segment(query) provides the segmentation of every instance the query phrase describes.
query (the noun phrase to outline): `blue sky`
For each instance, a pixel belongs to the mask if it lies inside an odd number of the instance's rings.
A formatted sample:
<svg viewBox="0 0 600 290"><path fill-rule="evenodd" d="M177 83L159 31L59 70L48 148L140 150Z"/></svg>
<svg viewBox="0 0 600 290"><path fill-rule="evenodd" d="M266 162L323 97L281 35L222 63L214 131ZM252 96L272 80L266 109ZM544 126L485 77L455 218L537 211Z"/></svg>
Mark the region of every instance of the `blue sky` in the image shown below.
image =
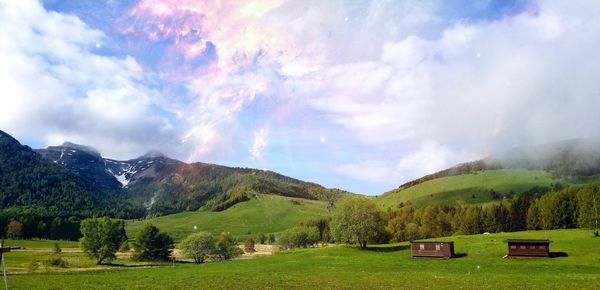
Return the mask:
<svg viewBox="0 0 600 290"><path fill-rule="evenodd" d="M412 179L507 148L597 134L598 115L594 110L600 103L597 87L600 59L595 51L600 30L596 14L600 8L596 1L379 1L302 1L280 0L212 1L170 0L86 1L0 1L0 53L6 57L0 65L0 86L6 89L0 98L0 127L32 147L43 147L68 141L94 146L109 158L131 159L153 149L188 162L200 161L232 166L262 168L332 187L368 194L380 194Z"/></svg>

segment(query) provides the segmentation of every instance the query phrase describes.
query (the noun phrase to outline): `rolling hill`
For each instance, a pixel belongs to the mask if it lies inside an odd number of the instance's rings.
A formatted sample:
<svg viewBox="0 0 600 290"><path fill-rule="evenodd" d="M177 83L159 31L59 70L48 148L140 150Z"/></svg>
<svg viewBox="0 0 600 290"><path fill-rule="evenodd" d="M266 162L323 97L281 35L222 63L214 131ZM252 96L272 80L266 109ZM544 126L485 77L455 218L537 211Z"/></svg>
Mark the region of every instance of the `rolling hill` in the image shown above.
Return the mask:
<svg viewBox="0 0 600 290"><path fill-rule="evenodd" d="M528 194L535 195L567 185L581 184L600 179L600 142L590 139L574 139L544 145L512 149L484 159L460 164L451 168L437 172L403 184L396 189L385 193L377 198L377 203L384 208L398 206L410 201L415 206L438 205L450 205L458 203L482 203L499 201L505 198L509 198L515 194Z"/></svg>
<svg viewBox="0 0 600 290"><path fill-rule="evenodd" d="M515 194L527 192L534 194L539 194L549 190L559 184L564 184L565 180L552 178L551 174L545 171L522 169L499 169L497 170L484 170L458 175L448 176L431 179L408 187L403 187L383 194L376 199L377 203L384 207L393 207L410 201L414 206L439 205L452 205L459 202L472 203L483 203L497 201L510 197Z"/></svg>
<svg viewBox="0 0 600 290"><path fill-rule="evenodd" d="M145 224L150 223L156 226L162 231L169 233L176 240L180 240L194 231L194 226L198 227L195 231L205 231L218 234L224 231L230 232L236 237L253 236L259 233L276 233L295 226L304 221L321 217L328 216L327 202L274 195L260 195L246 202L239 203L221 212L213 212L205 210L179 213L160 217L137 221L127 221L126 228L128 236L133 237L138 233Z"/></svg>

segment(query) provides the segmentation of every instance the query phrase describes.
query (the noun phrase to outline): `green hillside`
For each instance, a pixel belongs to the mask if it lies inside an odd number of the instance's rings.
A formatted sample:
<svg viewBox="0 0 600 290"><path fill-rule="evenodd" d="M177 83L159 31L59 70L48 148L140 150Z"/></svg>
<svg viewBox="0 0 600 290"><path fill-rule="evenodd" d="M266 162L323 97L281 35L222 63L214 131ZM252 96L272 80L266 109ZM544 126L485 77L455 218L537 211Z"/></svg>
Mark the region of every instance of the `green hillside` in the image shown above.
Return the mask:
<svg viewBox="0 0 600 290"><path fill-rule="evenodd" d="M522 193L538 187L545 187L549 188L556 183L564 183L563 179L554 179L548 171L520 169L501 169L493 170L476 171L462 175L450 176L429 180L410 187L397 189L386 193L376 199L377 203L383 207L394 207L401 203L410 201L416 206L435 205L451 205L461 201L468 203L484 203L508 197L515 193ZM494 190L496 194L491 193L490 190Z"/></svg>
<svg viewBox="0 0 600 290"><path fill-rule="evenodd" d="M272 233L282 231L292 227L303 221L328 215L327 202L272 195L258 195L258 197L245 202L239 203L221 212L205 211L186 212L138 221L128 222L126 228L128 235L132 238L147 223L151 223L171 235L175 240L179 240L193 232L193 227L197 225L197 231L206 231L217 234L226 230L236 236L254 235L258 233Z"/></svg>
<svg viewBox="0 0 600 290"><path fill-rule="evenodd" d="M153 267L125 267L105 266L89 269L66 269L69 273L45 272L34 274L9 275L11 289L196 289L201 288L216 289L419 289L600 289L600 239L592 237L589 230L556 230L546 232L526 232L450 237L439 240L454 240L456 252L465 256L448 260L441 259L411 258L407 243L371 247L367 250L341 246L295 250L276 254L272 256L213 263L201 265L183 264ZM546 236L552 241L550 252L563 254L555 258L503 259L507 249L504 239L513 238L542 238ZM8 268L19 266L12 263L18 255L26 256L26 251L7 254Z"/></svg>

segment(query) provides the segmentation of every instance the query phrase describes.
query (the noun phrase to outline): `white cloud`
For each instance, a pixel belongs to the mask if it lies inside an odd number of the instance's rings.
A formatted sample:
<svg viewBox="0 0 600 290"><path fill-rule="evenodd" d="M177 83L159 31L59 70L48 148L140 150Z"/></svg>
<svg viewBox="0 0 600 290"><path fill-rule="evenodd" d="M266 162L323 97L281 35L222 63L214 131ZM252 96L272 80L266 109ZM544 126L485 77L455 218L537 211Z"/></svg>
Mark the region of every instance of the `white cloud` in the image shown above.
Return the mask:
<svg viewBox="0 0 600 290"><path fill-rule="evenodd" d="M125 158L133 157L151 148L164 149L165 139L170 139L174 131L168 119L159 115L159 111L152 108L156 92L144 84L147 77L134 59L130 57L118 58L93 53L97 44L109 41L104 33L90 28L77 17L46 11L38 1L25 0L21 1L0 1L0 53L3 57L0 63L0 85L3 91L0 97L0 128L19 137L43 139L47 145L59 144L66 140L95 146L104 154L112 157Z"/></svg>
<svg viewBox="0 0 600 290"><path fill-rule="evenodd" d="M564 2L560 1L542 1L537 9L491 22L458 23L446 28L438 39L427 39L414 34L400 41L382 44L381 57L375 61L339 64L328 70L310 102L315 108L324 112L334 122L357 134L362 142L376 147L419 143L423 140L430 140L451 150L441 155L425 150L423 154L400 153L387 150L384 154L401 157L397 166L371 161L375 166L374 180L388 176L405 176L416 177L457 163L456 158L442 158L465 151L476 157L483 157L492 151L523 145L598 134L600 100L597 87L600 58L593 50L600 45L600 24L592 11L600 12L600 3L591 1ZM460 144L460 150L452 149L454 144ZM432 154L438 162L428 158ZM354 170L341 170L347 173Z"/></svg>
<svg viewBox="0 0 600 290"><path fill-rule="evenodd" d="M336 171L341 174L359 180L383 183L390 186L395 186L408 181L414 178L439 171L447 168L449 164L455 164L474 157L462 152L457 154L455 150L450 149L430 141L424 141L419 145L415 151L408 153L397 159L391 158L382 160L375 158L367 158L356 163L345 164L337 167Z"/></svg>
<svg viewBox="0 0 600 290"><path fill-rule="evenodd" d="M267 148L268 144L269 130L266 128L261 128L261 129L255 132L254 133L254 140L253 144L249 149L250 156L252 160L260 159L263 155L264 150Z"/></svg>

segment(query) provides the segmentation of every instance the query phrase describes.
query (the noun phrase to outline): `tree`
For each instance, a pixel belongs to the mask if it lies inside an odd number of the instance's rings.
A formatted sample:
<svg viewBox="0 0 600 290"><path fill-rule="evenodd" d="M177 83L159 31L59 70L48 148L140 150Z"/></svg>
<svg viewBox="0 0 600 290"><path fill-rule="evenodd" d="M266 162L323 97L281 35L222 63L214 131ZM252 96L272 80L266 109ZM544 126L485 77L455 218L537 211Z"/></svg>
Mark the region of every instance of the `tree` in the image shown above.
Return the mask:
<svg viewBox="0 0 600 290"><path fill-rule="evenodd" d="M267 240L267 236L263 233L259 233L256 238L256 241L261 244L265 244Z"/></svg>
<svg viewBox="0 0 600 290"><path fill-rule="evenodd" d="M530 204L527 214L527 229L530 230L537 230L541 229L540 217L539 216L538 200L533 200Z"/></svg>
<svg viewBox="0 0 600 290"><path fill-rule="evenodd" d="M23 224L20 222L16 220L11 220L8 225L7 228L7 235L9 238L16 239L22 237L23 233Z"/></svg>
<svg viewBox="0 0 600 290"><path fill-rule="evenodd" d="M228 260L240 256L243 252L237 245L236 241L229 232L222 232L219 236L217 240L215 253L217 258L223 260Z"/></svg>
<svg viewBox="0 0 600 290"><path fill-rule="evenodd" d="M255 247L255 243L253 239L249 238L251 239L247 239L244 243L244 251L247 253L252 253L256 251Z"/></svg>
<svg viewBox="0 0 600 290"><path fill-rule="evenodd" d="M160 232L158 228L150 224L147 224L138 235L134 243L135 252L134 259L142 261L168 261L170 257L174 243L172 238L168 234Z"/></svg>
<svg viewBox="0 0 600 290"><path fill-rule="evenodd" d="M214 255L216 250L216 241L215 237L211 234L206 232L199 232L188 236L180 243L179 247L187 257L194 259L195 263L200 264L210 257Z"/></svg>
<svg viewBox="0 0 600 290"><path fill-rule="evenodd" d="M106 217L102 218L93 218L86 219L81 222L81 232L83 236L80 242L84 252L91 258L96 259L97 264L101 264L103 261L116 259L115 254L119 248L120 244L127 238L122 233L123 223Z"/></svg>
<svg viewBox="0 0 600 290"><path fill-rule="evenodd" d="M593 228L595 237L599 235L600 217L600 185L596 184L586 186L577 193L578 222L578 226L585 228Z"/></svg>
<svg viewBox="0 0 600 290"><path fill-rule="evenodd" d="M276 238L275 234L271 234L273 233L269 234L268 239L267 243L268 242L270 244L274 244L276 242Z"/></svg>
<svg viewBox="0 0 600 290"><path fill-rule="evenodd" d="M319 233L317 228L313 226L299 226L287 230L282 233L279 238L279 244L283 247L288 249L295 248L305 248L311 246L313 246L319 242Z"/></svg>
<svg viewBox="0 0 600 290"><path fill-rule="evenodd" d="M372 241L378 239L380 234L385 232L385 224L377 207L373 201L365 197L354 196L342 200L334 211L331 223L331 230L334 238L339 242L357 243L362 248L366 248L367 244Z"/></svg>

